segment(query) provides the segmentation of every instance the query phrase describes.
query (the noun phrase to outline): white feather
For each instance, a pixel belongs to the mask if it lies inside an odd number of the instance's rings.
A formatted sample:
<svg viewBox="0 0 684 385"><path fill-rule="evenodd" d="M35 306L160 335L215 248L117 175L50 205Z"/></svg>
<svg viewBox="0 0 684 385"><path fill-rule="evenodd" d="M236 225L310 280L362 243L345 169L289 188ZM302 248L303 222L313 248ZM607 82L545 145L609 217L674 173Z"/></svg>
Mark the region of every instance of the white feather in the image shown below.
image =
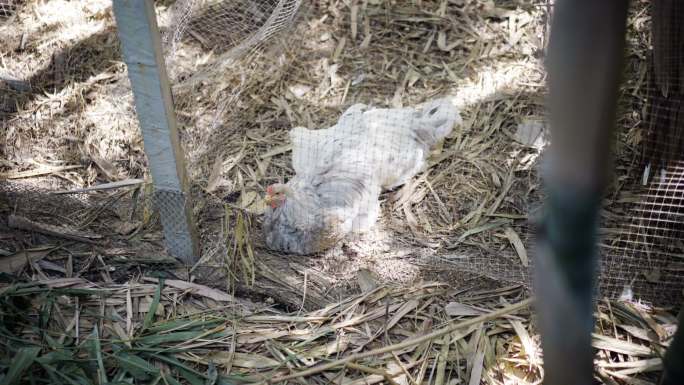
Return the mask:
<svg viewBox="0 0 684 385"><path fill-rule="evenodd" d="M362 104L355 105L346 110L335 125L327 129L311 130L301 127L294 128L290 133L292 144L292 161L296 176L287 184L293 192L281 207L267 211L264 221L267 246L273 249L300 254L316 252L330 246L351 232L368 230L376 221L379 214L379 195L383 189L392 189L407 182L424 168L430 149L450 134L454 125L462 123L459 112L448 99L439 99L415 108L387 109L370 109Z"/></svg>

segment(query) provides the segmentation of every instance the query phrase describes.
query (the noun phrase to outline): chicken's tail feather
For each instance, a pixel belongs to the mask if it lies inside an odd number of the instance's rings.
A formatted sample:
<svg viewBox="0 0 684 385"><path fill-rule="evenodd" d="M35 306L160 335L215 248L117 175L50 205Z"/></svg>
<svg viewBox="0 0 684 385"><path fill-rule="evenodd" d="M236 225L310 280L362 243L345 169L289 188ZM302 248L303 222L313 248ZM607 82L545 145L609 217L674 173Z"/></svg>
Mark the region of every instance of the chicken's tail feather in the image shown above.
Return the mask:
<svg viewBox="0 0 684 385"><path fill-rule="evenodd" d="M290 139L292 146L292 161L295 172L300 175L309 175L316 172L316 168L311 166L317 164L316 161L323 157L320 153L323 149L321 142L323 130L310 130L304 127L294 127L289 133Z"/></svg>

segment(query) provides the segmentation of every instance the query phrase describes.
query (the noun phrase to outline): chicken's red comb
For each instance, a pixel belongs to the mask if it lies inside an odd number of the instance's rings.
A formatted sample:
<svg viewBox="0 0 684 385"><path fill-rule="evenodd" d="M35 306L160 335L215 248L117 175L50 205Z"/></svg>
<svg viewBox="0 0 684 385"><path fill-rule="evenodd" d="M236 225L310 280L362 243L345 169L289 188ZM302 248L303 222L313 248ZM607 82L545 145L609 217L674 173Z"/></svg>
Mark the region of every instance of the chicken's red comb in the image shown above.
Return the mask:
<svg viewBox="0 0 684 385"><path fill-rule="evenodd" d="M273 193L273 186L271 185L266 188L266 192L268 195L272 195Z"/></svg>

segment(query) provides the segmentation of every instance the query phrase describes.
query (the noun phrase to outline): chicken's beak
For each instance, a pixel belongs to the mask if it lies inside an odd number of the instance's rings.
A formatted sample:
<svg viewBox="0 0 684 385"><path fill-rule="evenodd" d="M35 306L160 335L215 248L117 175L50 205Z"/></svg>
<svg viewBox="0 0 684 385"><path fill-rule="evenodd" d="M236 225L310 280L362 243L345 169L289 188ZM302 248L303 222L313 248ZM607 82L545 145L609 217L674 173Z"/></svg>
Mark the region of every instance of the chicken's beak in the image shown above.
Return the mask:
<svg viewBox="0 0 684 385"><path fill-rule="evenodd" d="M274 203L273 196L270 194L266 194L264 201L265 203L273 208L275 201Z"/></svg>
<svg viewBox="0 0 684 385"><path fill-rule="evenodd" d="M272 185L267 187L266 191L266 195L264 199L265 203L269 205L272 209L276 209L285 203L286 196L288 195L290 190L286 187L288 186L278 185L280 187L277 192L274 187L276 185Z"/></svg>
<svg viewBox="0 0 684 385"><path fill-rule="evenodd" d="M280 202L279 202L278 198L268 193L264 199L265 203L271 207L273 209L279 208L278 207Z"/></svg>

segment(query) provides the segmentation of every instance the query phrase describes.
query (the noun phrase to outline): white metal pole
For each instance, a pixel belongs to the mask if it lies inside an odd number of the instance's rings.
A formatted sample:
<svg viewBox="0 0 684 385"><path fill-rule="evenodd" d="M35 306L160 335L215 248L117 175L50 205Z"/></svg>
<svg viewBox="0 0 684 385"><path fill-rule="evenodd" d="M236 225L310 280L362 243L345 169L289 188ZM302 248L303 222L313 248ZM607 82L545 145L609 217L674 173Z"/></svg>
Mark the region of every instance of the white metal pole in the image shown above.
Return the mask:
<svg viewBox="0 0 684 385"><path fill-rule="evenodd" d="M189 187L186 174L184 155L180 145L173 104L171 89L165 67L160 34L157 23L153 0L113 0L113 7L124 57L134 96L136 110L143 136L145 149L148 158L155 189L155 202L160 215L164 233L164 243L170 253L188 264L195 262L199 255L198 238L192 214L192 206L189 199Z"/></svg>

